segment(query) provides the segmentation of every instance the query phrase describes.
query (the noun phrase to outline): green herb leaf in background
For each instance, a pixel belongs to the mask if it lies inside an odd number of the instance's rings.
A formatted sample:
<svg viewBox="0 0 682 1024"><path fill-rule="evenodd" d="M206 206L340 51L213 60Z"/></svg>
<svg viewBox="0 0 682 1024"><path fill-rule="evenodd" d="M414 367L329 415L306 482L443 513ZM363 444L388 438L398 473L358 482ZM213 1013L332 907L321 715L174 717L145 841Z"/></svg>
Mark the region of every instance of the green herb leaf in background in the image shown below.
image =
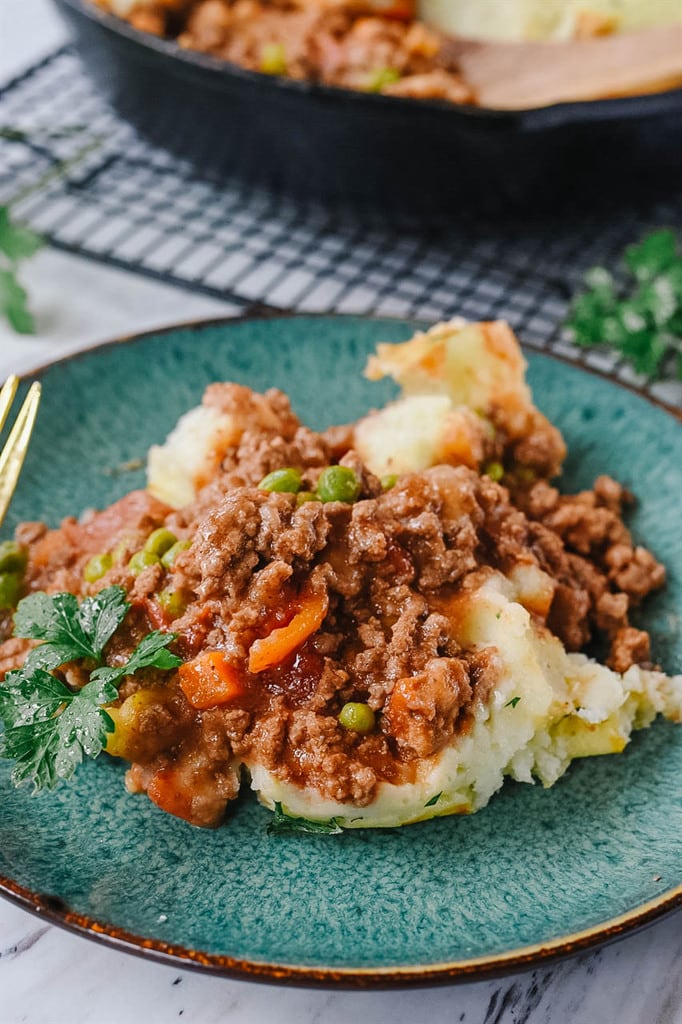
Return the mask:
<svg viewBox="0 0 682 1024"><path fill-rule="evenodd" d="M42 239L30 230L13 223L8 206L0 206L0 317L5 317L15 331L24 334L33 334L35 329L33 317L28 307L27 293L18 281L17 272L20 263L34 254L43 244Z"/></svg>
<svg viewBox="0 0 682 1024"><path fill-rule="evenodd" d="M32 231L11 221L8 206L0 206L0 251L14 264L33 255L43 244L42 239Z"/></svg>
<svg viewBox="0 0 682 1024"><path fill-rule="evenodd" d="M28 298L26 292L17 281L14 270L0 268L0 317L4 316L17 333L30 334L35 332L34 320L28 306Z"/></svg>
<svg viewBox="0 0 682 1024"><path fill-rule="evenodd" d="M34 128L27 130L0 124L0 140L25 146L38 155L40 159L50 161L47 170L29 183L18 188L0 208L0 319L5 318L14 330L22 334L30 334L35 332L34 320L28 305L28 297L18 278L18 271L21 263L31 257L44 243L43 239L32 231L16 223L11 215L13 207L30 196L42 190L52 181L64 179L70 168L76 166L90 153L102 145L103 137L98 135L87 139L77 151L64 159L52 153L51 145L54 141L75 136L87 131L87 125L74 124L58 128Z"/></svg>
<svg viewBox="0 0 682 1024"><path fill-rule="evenodd" d="M576 344L586 347L605 344L613 347L639 372L650 378L658 377L669 362L674 363L676 375L682 380L682 255L675 233L669 229L661 229L646 236L639 244L628 247L622 262L631 277L623 289L618 288L612 274L603 267L593 268L584 278L589 289L574 300L567 325Z"/></svg>

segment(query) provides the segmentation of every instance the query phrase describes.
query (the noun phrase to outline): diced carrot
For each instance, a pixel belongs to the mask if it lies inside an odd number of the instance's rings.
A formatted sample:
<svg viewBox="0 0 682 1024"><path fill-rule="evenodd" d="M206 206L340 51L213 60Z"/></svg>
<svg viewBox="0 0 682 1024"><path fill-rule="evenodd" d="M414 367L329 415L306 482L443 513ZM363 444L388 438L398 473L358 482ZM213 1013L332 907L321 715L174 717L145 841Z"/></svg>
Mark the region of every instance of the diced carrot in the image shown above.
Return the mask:
<svg viewBox="0 0 682 1024"><path fill-rule="evenodd" d="M181 688L192 706L201 710L227 703L241 695L244 691L237 669L228 662L221 651L214 650L203 653L193 660L182 665L178 670Z"/></svg>
<svg viewBox="0 0 682 1024"><path fill-rule="evenodd" d="M168 813L188 821L193 822L192 805L192 795L182 784L182 779L178 772L170 768L158 770L153 777L148 787L147 791L149 798L163 810Z"/></svg>
<svg viewBox="0 0 682 1024"><path fill-rule="evenodd" d="M248 666L250 673L259 673L279 664L304 643L306 639L319 629L327 613L328 607L328 598L326 594L307 591L299 600L299 609L287 625L273 630L267 637L254 641L250 648Z"/></svg>

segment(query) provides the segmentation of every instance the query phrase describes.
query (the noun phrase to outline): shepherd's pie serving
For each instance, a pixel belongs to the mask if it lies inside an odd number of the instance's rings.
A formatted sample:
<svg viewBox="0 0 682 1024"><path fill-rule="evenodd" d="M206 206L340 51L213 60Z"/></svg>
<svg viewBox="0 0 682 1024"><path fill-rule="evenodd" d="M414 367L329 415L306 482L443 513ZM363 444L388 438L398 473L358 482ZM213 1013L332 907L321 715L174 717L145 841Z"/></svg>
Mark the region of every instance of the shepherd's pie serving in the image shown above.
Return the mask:
<svg viewBox="0 0 682 1024"><path fill-rule="evenodd" d="M302 425L281 390L258 394L239 384L214 383L148 458L148 489L131 493L105 510L65 520L57 530L26 522L0 548L0 715L5 725L1 754L16 761L12 778L45 789L70 776L83 757L104 751L130 763L125 786L194 825L217 826L241 790L250 787L275 814L274 826L333 832L343 828L397 826L436 816L477 812L509 778L552 786L576 757L621 752L635 729L648 726L658 714L678 722L682 717L682 681L657 669L647 633L630 625L629 611L666 580L663 566L632 538L621 516L633 498L616 480L601 475L592 490L566 496L552 484L567 453L560 433L533 404L518 343L506 324L454 320L399 345L381 345L366 369L372 379L390 374L402 387L400 398L358 421L317 433ZM596 640L609 652L604 665L583 653Z"/></svg>

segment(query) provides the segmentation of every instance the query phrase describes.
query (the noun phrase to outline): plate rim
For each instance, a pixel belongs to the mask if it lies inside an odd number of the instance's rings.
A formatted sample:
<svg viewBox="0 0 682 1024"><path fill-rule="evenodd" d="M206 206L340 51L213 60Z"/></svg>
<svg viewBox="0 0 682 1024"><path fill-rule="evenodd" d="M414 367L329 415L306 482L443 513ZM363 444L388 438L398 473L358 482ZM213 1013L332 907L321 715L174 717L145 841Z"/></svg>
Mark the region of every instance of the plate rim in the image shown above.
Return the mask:
<svg viewBox="0 0 682 1024"><path fill-rule="evenodd" d="M682 907L682 883L624 913L590 927L541 943L532 943L501 953L436 963L379 967L317 967L235 958L146 937L70 909L60 897L39 893L0 873L0 896L29 912L65 930L117 950L163 964L242 980L310 987L358 989L387 989L464 983L505 976L516 971L528 970L631 935ZM336 320L411 324L422 330L426 321L408 317L325 313L294 313L257 309L233 316L199 318L118 336L52 359L17 375L22 382L40 376L53 367L96 354L113 346L131 344L177 332L282 320ZM522 344L522 349L593 375L630 392L682 423L682 410L605 371L577 363L561 354Z"/></svg>
<svg viewBox="0 0 682 1024"><path fill-rule="evenodd" d="M439 963L366 968L356 967L321 968L236 958L192 949L182 945L142 936L69 909L60 898L39 894L0 874L0 897L68 932L118 951L134 955L144 960L227 978L297 987L374 990L459 984L503 977L516 972L530 970L627 937L651 925L676 910L682 911L682 884L632 910L589 928L542 943L526 945L500 954Z"/></svg>

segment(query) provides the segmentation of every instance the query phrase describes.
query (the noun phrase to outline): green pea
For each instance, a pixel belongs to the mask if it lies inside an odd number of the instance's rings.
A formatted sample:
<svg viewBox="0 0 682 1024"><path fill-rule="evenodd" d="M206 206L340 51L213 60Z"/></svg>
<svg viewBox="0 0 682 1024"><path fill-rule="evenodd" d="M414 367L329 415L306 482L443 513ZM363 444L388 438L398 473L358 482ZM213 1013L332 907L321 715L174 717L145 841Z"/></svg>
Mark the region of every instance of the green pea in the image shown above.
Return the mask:
<svg viewBox="0 0 682 1024"><path fill-rule="evenodd" d="M161 558L177 541L177 536L165 527L160 527L152 532L147 539L143 547L144 551L149 552Z"/></svg>
<svg viewBox="0 0 682 1024"><path fill-rule="evenodd" d="M392 489L396 484L398 480L398 474L387 474L382 476L380 480L382 488L385 491Z"/></svg>
<svg viewBox="0 0 682 1024"><path fill-rule="evenodd" d="M301 491L297 494L296 503L298 507L305 503L318 500L317 496L314 492L308 491Z"/></svg>
<svg viewBox="0 0 682 1024"><path fill-rule="evenodd" d="M302 476L299 470L292 468L283 468L272 472L266 475L258 485L259 489L270 492L277 492L297 494L300 490L302 481Z"/></svg>
<svg viewBox="0 0 682 1024"><path fill-rule="evenodd" d="M14 541L7 540L0 543L0 572L5 573L23 573L26 567L27 561L27 551Z"/></svg>
<svg viewBox="0 0 682 1024"><path fill-rule="evenodd" d="M400 80L401 76L400 72L396 69L388 67L379 68L372 72L367 84L367 90L371 92L380 92L383 88Z"/></svg>
<svg viewBox="0 0 682 1024"><path fill-rule="evenodd" d="M337 465L329 467L322 471L318 480L317 493L319 500L323 502L339 501L351 503L357 500L361 489L361 483L353 470L347 467Z"/></svg>
<svg viewBox="0 0 682 1024"><path fill-rule="evenodd" d="M4 572L0 574L0 609L8 609L15 608L18 602L22 585L22 578L20 574L9 572Z"/></svg>
<svg viewBox="0 0 682 1024"><path fill-rule="evenodd" d="M287 70L286 52L282 43L274 42L264 44L261 50L260 70L264 73L275 75L285 75Z"/></svg>
<svg viewBox="0 0 682 1024"><path fill-rule="evenodd" d="M349 702L344 705L338 717L339 722L345 729L354 731L363 734L371 733L375 726L375 714L368 704L359 702Z"/></svg>
<svg viewBox="0 0 682 1024"><path fill-rule="evenodd" d="M158 555L144 549L135 553L131 558L128 564L129 569L135 577L140 574L147 568L154 565L159 565L161 561Z"/></svg>
<svg viewBox="0 0 682 1024"><path fill-rule="evenodd" d="M161 557L161 563L166 569L170 569L173 565L178 555L183 551L188 549L191 545L191 541L187 540L176 541Z"/></svg>
<svg viewBox="0 0 682 1024"><path fill-rule="evenodd" d="M484 468L484 472L489 478L495 482L501 481L505 474L504 466L499 462L494 461L487 464Z"/></svg>
<svg viewBox="0 0 682 1024"><path fill-rule="evenodd" d="M92 556L83 569L83 577L86 582L93 583L102 578L111 568L113 564L113 555L109 552Z"/></svg>
<svg viewBox="0 0 682 1024"><path fill-rule="evenodd" d="M187 606L186 598L181 590L176 590L164 589L158 595L158 601L165 613L172 619L177 618L183 614Z"/></svg>

